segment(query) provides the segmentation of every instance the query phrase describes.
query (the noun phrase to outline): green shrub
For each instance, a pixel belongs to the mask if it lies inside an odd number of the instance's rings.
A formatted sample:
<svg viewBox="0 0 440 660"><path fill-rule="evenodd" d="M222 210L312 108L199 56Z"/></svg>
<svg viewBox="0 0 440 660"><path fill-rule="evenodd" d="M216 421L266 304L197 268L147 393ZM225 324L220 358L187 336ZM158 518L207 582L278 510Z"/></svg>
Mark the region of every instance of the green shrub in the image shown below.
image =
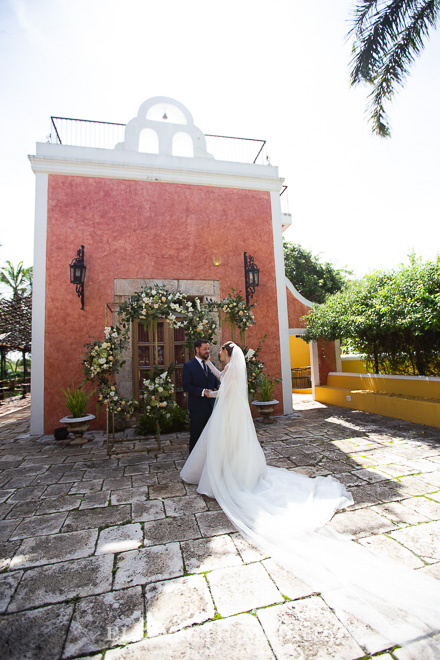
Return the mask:
<svg viewBox="0 0 440 660"><path fill-rule="evenodd" d="M347 339L352 350L366 356L367 370L377 373L435 376L440 376L440 258L432 262L425 262L410 254L410 262L392 271L375 271L350 284L343 290L329 297L324 304L315 306L306 318L307 330L303 338L307 341L322 339L326 340Z"/></svg>
<svg viewBox="0 0 440 660"><path fill-rule="evenodd" d="M161 422L161 433L168 433L185 431L189 430L189 412L177 405L170 411L170 417L164 418ZM142 435L150 435L156 433L156 421L150 417L144 414L139 417L139 421L136 427L136 432Z"/></svg>

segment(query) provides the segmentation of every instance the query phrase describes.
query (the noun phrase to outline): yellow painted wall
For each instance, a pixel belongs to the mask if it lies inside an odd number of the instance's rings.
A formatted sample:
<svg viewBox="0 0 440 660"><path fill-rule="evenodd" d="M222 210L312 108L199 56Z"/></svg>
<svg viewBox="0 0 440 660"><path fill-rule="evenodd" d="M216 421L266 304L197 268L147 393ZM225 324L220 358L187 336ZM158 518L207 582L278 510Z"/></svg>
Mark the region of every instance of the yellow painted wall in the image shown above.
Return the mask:
<svg viewBox="0 0 440 660"><path fill-rule="evenodd" d="M340 373L328 375L327 386L315 387L315 399L320 402L373 413L433 426L440 427L440 378L381 376L354 373L350 374Z"/></svg>
<svg viewBox="0 0 440 660"><path fill-rule="evenodd" d="M347 408L368 412L436 427L440 427L440 400L406 397L402 395L394 395L364 391L359 391L342 388L324 386L315 388L315 399L320 402Z"/></svg>
<svg viewBox="0 0 440 660"><path fill-rule="evenodd" d="M291 368L297 368L310 366L310 352L309 345L302 339L293 335L290 335L290 348Z"/></svg>
<svg viewBox="0 0 440 660"><path fill-rule="evenodd" d="M404 396L423 397L440 400L440 378L381 376L370 374L361 375L339 374L328 375L327 386L339 388L347 388L353 390L366 390Z"/></svg>
<svg viewBox="0 0 440 660"><path fill-rule="evenodd" d="M341 356L341 360L342 372L347 373L366 373L366 369L365 362L360 358L344 359L344 356Z"/></svg>

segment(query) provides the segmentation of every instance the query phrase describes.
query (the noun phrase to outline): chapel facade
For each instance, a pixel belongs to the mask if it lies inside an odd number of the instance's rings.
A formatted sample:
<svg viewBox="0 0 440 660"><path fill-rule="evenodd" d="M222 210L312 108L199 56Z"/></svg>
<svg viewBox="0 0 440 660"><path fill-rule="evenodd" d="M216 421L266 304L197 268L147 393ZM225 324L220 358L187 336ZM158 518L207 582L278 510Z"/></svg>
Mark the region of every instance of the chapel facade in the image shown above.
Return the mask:
<svg viewBox="0 0 440 660"><path fill-rule="evenodd" d="M149 284L164 284L169 290L219 301L233 289L245 291L243 253L253 256L260 269L260 283L254 294L256 324L247 331L246 344L253 348L267 334L261 355L267 373L281 380L275 389L276 415L293 411L289 335L300 336L306 327L302 317L312 305L300 296L284 275L282 232L290 223L290 216L282 212L280 196L284 181L260 151L257 158L234 160L234 154L215 158L208 148L208 137L195 124L187 108L173 98L155 97L142 104L136 117L119 129L121 140L102 136L96 147L82 135L65 139L57 133L54 143L37 143L36 154L29 157L36 179L36 195L32 357L33 363L31 433L51 433L66 413L60 388L81 382L84 345L91 337L100 338L117 304ZM143 371L148 367L151 342L141 324L134 322L123 369L118 376L118 387L128 397L136 396ZM324 382L327 372L336 368L334 344L311 345L312 383ZM183 347L183 338L163 324L162 331L163 360L176 362L177 373L188 356ZM69 265L80 246L84 246L86 277L84 288L84 310L69 280ZM105 421L102 413L95 421L95 428L103 428ZM219 340L231 339L225 327Z"/></svg>

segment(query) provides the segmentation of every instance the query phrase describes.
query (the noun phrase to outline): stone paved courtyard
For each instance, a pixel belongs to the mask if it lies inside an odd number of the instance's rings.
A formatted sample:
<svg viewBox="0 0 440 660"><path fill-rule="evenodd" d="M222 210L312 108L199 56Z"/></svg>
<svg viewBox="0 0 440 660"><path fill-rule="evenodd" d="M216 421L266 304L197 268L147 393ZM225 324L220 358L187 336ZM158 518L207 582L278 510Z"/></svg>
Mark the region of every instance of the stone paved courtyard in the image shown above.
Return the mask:
<svg viewBox="0 0 440 660"><path fill-rule="evenodd" d="M67 446L50 436L29 436L29 401L18 401L0 406L0 658L15 659L90 658L110 660L227 659L277 660L355 659L379 656L381 660L433 660L440 657L440 635L435 636L428 649L424 640L402 647L383 648L381 642L350 620L340 621L322 597L249 545L235 531L214 500L203 497L179 479L179 471L187 456L187 434L164 435L161 450L107 457L104 434L96 431L92 440L82 447ZM295 413L267 426L255 422L268 463L311 475L334 475L351 489L356 505L335 515L330 526L363 544L440 580L440 430L365 413L318 404L305 397L294 397ZM123 448L136 447L134 439Z"/></svg>

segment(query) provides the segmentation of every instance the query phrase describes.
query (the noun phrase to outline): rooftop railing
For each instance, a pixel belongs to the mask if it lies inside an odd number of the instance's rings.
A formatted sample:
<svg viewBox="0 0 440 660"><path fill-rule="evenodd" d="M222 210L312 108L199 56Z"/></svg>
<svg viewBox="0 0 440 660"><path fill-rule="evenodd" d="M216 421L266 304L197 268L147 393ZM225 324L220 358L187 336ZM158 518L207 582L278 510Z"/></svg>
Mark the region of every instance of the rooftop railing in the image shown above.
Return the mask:
<svg viewBox="0 0 440 660"><path fill-rule="evenodd" d="M59 144L73 146L90 147L108 149L113 149L117 143L124 141L125 124L59 117L51 116L51 131L49 136L49 142Z"/></svg>
<svg viewBox="0 0 440 660"><path fill-rule="evenodd" d="M59 117L51 116L51 130L47 140L52 143L73 146L89 147L107 149L114 149L117 143L124 142L125 124L119 123ZM205 134L207 150L216 160L247 163L254 163L264 165L270 165L270 161L267 155L266 140ZM288 186L284 186L280 194L282 211L288 214L288 197L285 193Z"/></svg>
<svg viewBox="0 0 440 660"><path fill-rule="evenodd" d="M289 206L288 191L287 193L288 187L289 186L285 185L281 188L280 195L281 209L282 213L290 214Z"/></svg>
<svg viewBox="0 0 440 660"><path fill-rule="evenodd" d="M47 140L52 143L75 146L113 149L117 143L124 141L125 124L51 116L51 130ZM264 140L205 134L208 153L212 154L216 160L222 160L247 163L270 164L266 151L266 141Z"/></svg>

